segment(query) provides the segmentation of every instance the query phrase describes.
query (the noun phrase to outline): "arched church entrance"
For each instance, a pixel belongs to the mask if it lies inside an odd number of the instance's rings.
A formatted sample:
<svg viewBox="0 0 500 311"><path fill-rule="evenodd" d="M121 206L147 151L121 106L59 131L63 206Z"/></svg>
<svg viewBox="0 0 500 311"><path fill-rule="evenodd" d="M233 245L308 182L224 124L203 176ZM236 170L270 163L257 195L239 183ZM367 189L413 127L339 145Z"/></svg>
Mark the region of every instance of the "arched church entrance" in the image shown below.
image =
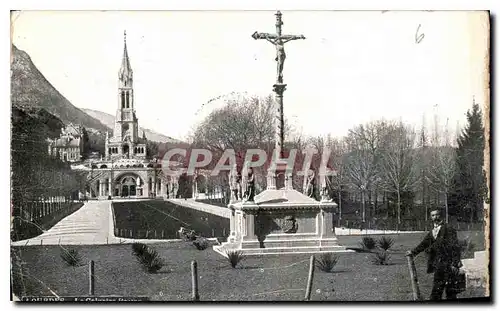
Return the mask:
<svg viewBox="0 0 500 311"><path fill-rule="evenodd" d="M128 175L123 175L118 178L115 184L116 185L115 190L115 195L121 197L131 197L142 196L143 191L142 188L143 183L139 176L132 174L126 174Z"/></svg>

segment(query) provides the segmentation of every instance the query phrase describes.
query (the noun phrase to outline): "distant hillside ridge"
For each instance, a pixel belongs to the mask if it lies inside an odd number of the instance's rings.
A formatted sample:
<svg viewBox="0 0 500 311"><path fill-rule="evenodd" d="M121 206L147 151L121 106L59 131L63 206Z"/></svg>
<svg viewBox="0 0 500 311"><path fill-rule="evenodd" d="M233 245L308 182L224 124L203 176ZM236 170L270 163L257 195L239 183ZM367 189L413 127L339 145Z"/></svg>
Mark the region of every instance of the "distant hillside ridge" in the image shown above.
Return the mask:
<svg viewBox="0 0 500 311"><path fill-rule="evenodd" d="M180 143L181 141L177 139L167 136L146 128L139 127L139 136L142 137L144 131L148 140L163 143ZM111 129L115 128L114 127L115 117L108 113L96 110L82 108L83 111L94 118L98 120L105 125Z"/></svg>
<svg viewBox="0 0 500 311"><path fill-rule="evenodd" d="M11 105L14 107L25 108L36 107L44 109L58 118L66 124L71 123L81 125L90 130L94 130L102 132L109 130L107 126L70 103L44 76L35 65L27 53L19 49L15 45L11 45Z"/></svg>

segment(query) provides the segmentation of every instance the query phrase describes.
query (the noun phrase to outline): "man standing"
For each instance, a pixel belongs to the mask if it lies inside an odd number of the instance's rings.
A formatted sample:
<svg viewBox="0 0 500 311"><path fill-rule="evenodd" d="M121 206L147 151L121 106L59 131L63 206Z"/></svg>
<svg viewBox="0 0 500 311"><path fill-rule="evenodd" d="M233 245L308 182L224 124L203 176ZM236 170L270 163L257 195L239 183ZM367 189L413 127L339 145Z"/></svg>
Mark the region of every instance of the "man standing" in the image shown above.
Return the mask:
<svg viewBox="0 0 500 311"><path fill-rule="evenodd" d="M447 299L456 299L456 292L453 286L454 277L458 272L461 266L460 251L456 230L447 224L443 223L440 210L434 208L430 214L434 226L419 245L405 254L408 256L415 256L424 250L428 255L427 273L434 273L433 287L430 300L441 300L445 290Z"/></svg>

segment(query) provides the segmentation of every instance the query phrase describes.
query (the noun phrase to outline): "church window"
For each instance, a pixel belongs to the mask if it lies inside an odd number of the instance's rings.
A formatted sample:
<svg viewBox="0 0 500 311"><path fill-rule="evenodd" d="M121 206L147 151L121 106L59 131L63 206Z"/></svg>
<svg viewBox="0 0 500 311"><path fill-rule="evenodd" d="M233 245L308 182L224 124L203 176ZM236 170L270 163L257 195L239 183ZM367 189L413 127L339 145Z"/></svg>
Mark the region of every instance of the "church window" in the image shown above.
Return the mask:
<svg viewBox="0 0 500 311"><path fill-rule="evenodd" d="M128 90L126 93L126 108L130 108L130 98Z"/></svg>
<svg viewBox="0 0 500 311"><path fill-rule="evenodd" d="M121 104L122 108L125 108L125 92L122 91L121 94Z"/></svg>

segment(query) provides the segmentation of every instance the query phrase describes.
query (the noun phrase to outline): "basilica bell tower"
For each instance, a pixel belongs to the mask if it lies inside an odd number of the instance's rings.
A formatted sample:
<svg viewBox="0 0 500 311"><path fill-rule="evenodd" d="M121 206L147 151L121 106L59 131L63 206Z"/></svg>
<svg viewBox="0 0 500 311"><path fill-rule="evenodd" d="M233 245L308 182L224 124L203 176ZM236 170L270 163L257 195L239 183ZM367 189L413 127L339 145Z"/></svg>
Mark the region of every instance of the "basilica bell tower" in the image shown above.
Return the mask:
<svg viewBox="0 0 500 311"><path fill-rule="evenodd" d="M124 32L124 47L122 60L118 75L118 103L115 118L113 137L106 141L106 158L110 157L114 158L118 157L123 158L145 158L145 144L139 136L138 125L138 120L136 116L134 97L133 80L133 74L127 49L126 32Z"/></svg>

